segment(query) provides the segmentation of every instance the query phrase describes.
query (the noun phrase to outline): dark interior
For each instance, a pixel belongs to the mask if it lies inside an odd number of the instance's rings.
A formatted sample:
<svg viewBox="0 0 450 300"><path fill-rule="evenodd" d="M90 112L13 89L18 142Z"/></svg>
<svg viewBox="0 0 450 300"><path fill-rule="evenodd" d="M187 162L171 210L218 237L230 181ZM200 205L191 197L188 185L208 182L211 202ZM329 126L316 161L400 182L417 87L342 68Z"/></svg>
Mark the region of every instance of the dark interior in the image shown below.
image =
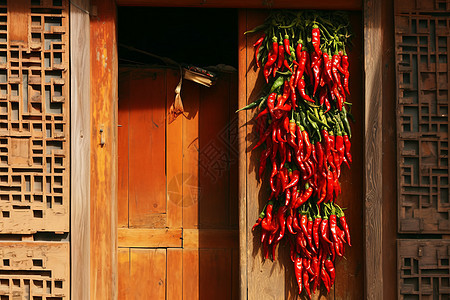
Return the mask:
<svg viewBox="0 0 450 300"><path fill-rule="evenodd" d="M124 65L148 65L161 64L161 60L139 52L131 50L125 47L131 47L160 56L169 58L179 63L189 64L201 67L213 66L219 64L226 64L237 68L237 40L237 10L233 9L164 8L134 7L119 7L118 12L118 38L119 64Z"/></svg>

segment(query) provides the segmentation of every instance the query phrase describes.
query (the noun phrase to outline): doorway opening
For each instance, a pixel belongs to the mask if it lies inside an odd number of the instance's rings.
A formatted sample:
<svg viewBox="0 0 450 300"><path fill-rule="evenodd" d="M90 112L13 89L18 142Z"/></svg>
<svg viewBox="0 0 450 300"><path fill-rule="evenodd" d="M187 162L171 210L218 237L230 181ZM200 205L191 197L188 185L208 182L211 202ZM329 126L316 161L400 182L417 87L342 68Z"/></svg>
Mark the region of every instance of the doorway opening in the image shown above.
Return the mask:
<svg viewBox="0 0 450 300"><path fill-rule="evenodd" d="M238 25L237 10L225 9L118 7L119 76L118 143L119 191L118 196L118 254L119 298L162 299L237 299L239 294L238 189L237 100ZM209 70L217 74L217 79L211 88L183 79L181 95L185 113L172 122L168 122L168 110L175 98L175 89L180 79L180 69L172 61Z"/></svg>

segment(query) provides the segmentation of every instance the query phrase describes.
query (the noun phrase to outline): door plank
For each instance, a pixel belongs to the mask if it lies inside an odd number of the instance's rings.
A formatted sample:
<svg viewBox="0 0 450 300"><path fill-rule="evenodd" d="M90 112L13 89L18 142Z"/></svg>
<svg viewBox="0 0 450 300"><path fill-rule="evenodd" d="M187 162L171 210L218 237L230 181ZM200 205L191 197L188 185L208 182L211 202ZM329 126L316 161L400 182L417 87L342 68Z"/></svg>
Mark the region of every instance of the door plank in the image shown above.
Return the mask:
<svg viewBox="0 0 450 300"><path fill-rule="evenodd" d="M200 299L210 299L221 300L219 299L227 300L231 299L231 267L231 249L201 249L198 251L199 255L199 261Z"/></svg>
<svg viewBox="0 0 450 300"><path fill-rule="evenodd" d="M131 77L130 72L121 72L118 107L118 168L119 172L118 185L118 227L128 227L128 187L129 176L128 172L129 152L128 153L129 145L129 114L130 110L129 106L130 100L130 85Z"/></svg>
<svg viewBox="0 0 450 300"><path fill-rule="evenodd" d="M199 86L195 83L184 81L182 95L186 118L183 118L183 176L182 180L183 198L183 228L198 228L198 198L200 193L198 175L199 168L198 164L199 160L199 101L200 93Z"/></svg>
<svg viewBox="0 0 450 300"><path fill-rule="evenodd" d="M119 248L118 251L118 299L128 300L131 293L130 286L131 282L130 269L130 248Z"/></svg>
<svg viewBox="0 0 450 300"><path fill-rule="evenodd" d="M182 247L182 229L138 229L118 228L118 247L131 247L138 248L140 247L155 248Z"/></svg>
<svg viewBox="0 0 450 300"><path fill-rule="evenodd" d="M149 227L148 220L152 215L166 213L166 200L165 189L166 185L165 168L165 109L166 103L165 72L160 70L154 70L146 74L142 72L135 73L130 86L132 100L130 104L129 141L129 182L133 182L129 190L129 221L130 227Z"/></svg>
<svg viewBox="0 0 450 300"><path fill-rule="evenodd" d="M134 296L132 299L153 299L151 300L165 299L166 271L166 249L131 249L130 262L130 267L131 289Z"/></svg>
<svg viewBox="0 0 450 300"><path fill-rule="evenodd" d="M183 296L183 287L182 283L183 269L183 249L167 249L167 300L181 300Z"/></svg>
<svg viewBox="0 0 450 300"><path fill-rule="evenodd" d="M183 250L183 280L182 284L183 288L183 300L195 300L199 299L199 257L197 248L192 250Z"/></svg>
<svg viewBox="0 0 450 300"><path fill-rule="evenodd" d="M166 163L167 167L167 226L170 228L182 228L182 219L183 207L182 203L183 157L182 155L183 151L183 116L180 116L170 124L168 124L168 119L166 123L167 129L167 138L166 143L167 159ZM167 98L167 102L166 106L168 109L175 99L175 89L180 79L180 75L178 71L172 70L166 70L167 90L166 89Z"/></svg>

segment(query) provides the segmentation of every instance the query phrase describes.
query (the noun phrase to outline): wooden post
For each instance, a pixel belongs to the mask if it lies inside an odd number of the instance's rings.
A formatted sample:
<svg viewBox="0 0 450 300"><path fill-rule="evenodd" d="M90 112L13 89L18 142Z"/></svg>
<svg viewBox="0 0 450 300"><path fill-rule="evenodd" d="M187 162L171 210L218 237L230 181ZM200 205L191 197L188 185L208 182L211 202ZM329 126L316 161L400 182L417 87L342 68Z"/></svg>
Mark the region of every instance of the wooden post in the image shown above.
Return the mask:
<svg viewBox="0 0 450 300"><path fill-rule="evenodd" d="M91 5L90 40L90 50L91 70L90 75L91 87L90 91L91 101L91 186L91 207L90 270L91 282L90 299L117 299L117 117L118 85L118 67L116 37L116 4L114 0L92 0Z"/></svg>
<svg viewBox="0 0 450 300"><path fill-rule="evenodd" d="M382 235L382 134L382 44L383 46L381 16L382 18L382 1L368 0L364 0L364 59L365 81L365 153L364 164L365 168L364 172L365 202L364 216L365 238L365 287L366 299L383 299Z"/></svg>
<svg viewBox="0 0 450 300"><path fill-rule="evenodd" d="M71 141L71 248L71 274L72 282L71 299L88 299L90 294L89 275L90 258L89 254L90 238L90 134L90 97L89 92L90 82L88 74L90 65L89 56L89 0L72 0L70 7L70 47L71 63L70 67L71 75Z"/></svg>

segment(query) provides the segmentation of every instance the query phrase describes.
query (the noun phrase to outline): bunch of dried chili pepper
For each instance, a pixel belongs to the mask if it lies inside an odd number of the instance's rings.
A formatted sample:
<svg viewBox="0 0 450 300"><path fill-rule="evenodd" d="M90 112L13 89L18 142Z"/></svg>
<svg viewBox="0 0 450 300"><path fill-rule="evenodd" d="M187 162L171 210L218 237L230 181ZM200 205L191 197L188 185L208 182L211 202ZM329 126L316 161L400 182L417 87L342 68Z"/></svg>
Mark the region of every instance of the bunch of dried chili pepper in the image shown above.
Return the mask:
<svg viewBox="0 0 450 300"><path fill-rule="evenodd" d="M263 147L259 161L258 176L260 181L268 177L267 187L270 191L267 201L253 229L261 228L261 240L264 258L275 260L276 247L284 240L289 243L300 294L303 290L309 297L321 284L329 291L335 280L335 258L344 255L345 244L351 245L349 228L342 209L336 203L341 192L339 181L343 164L349 168L352 162L351 149L351 131L349 121L351 105L347 100L349 92L349 67L346 49L350 38L348 17L341 12L287 11L274 11L262 25L247 33L265 31L254 45L256 66L261 69L266 82L260 98L240 110L259 108L255 117L259 139L252 149Z"/></svg>

